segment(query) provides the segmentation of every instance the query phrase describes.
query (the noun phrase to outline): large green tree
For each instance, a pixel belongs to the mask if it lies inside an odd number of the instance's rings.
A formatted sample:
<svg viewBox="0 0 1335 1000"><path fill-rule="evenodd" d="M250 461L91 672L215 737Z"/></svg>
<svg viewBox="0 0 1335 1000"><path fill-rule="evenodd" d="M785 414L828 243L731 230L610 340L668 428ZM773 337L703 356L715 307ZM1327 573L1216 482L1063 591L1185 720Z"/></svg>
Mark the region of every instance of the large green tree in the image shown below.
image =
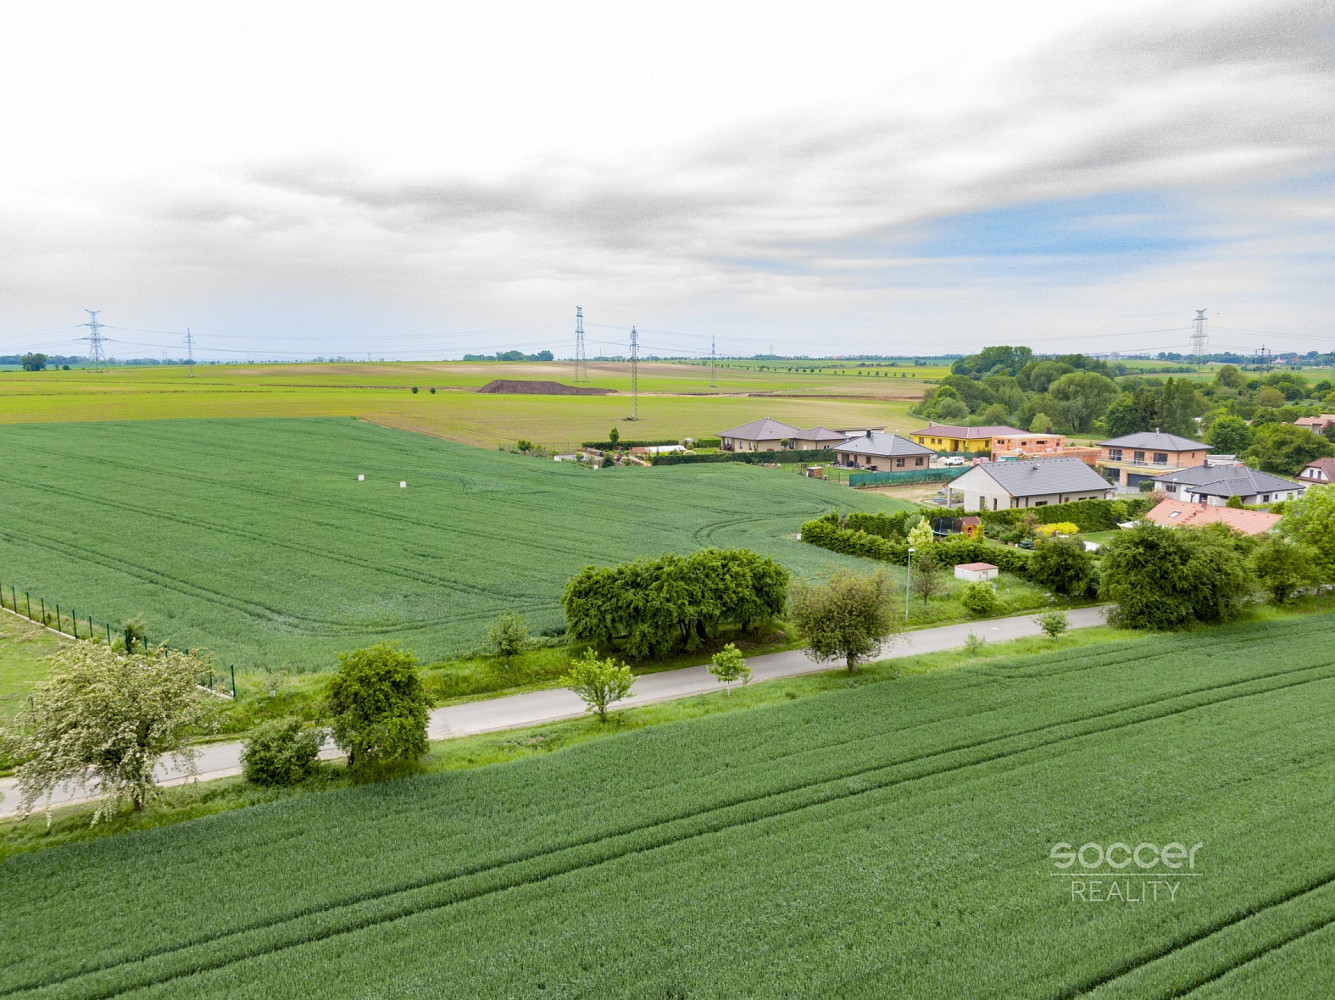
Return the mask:
<svg viewBox="0 0 1335 1000"><path fill-rule="evenodd" d="M1109 620L1124 627L1161 630L1179 628L1194 622L1210 623L1231 620L1251 588L1251 577L1246 562L1248 542L1219 524L1197 529L1168 528L1144 522L1119 533L1107 544L1101 564L1100 596L1117 604Z"/></svg>
<svg viewBox="0 0 1335 1000"><path fill-rule="evenodd" d="M154 768L163 757L172 758L193 774L198 751L187 742L191 735L212 725L216 705L197 688L200 677L208 672L208 661L164 646L131 655L85 641L64 645L53 655L49 676L34 689L31 704L4 733L5 754L20 762L16 770L24 810L62 784L75 784L106 797L93 814L94 824L125 801L140 810L155 793Z"/></svg>
<svg viewBox="0 0 1335 1000"><path fill-rule="evenodd" d="M1215 419L1211 424L1205 436L1205 440L1216 452L1235 455L1242 455L1252 445L1254 438L1253 432L1246 422L1237 416L1224 415Z"/></svg>
<svg viewBox="0 0 1335 1000"><path fill-rule="evenodd" d="M1111 379L1103 375L1087 371L1076 371L1063 375L1051 384L1046 393L1059 404L1059 418L1066 428L1076 433L1085 433L1092 429L1095 419L1102 416L1119 393L1117 386Z"/></svg>
<svg viewBox="0 0 1335 1000"><path fill-rule="evenodd" d="M1255 442L1246 452L1246 457L1264 471L1292 477L1314 459L1335 455L1335 446L1329 441L1305 428L1289 424L1270 424L1257 432Z"/></svg>
<svg viewBox="0 0 1335 1000"><path fill-rule="evenodd" d="M1085 549L1083 542L1076 538L1058 538L1037 542L1028 564L1028 576L1036 583L1067 595L1082 595L1088 587L1093 574L1093 558Z"/></svg>
<svg viewBox="0 0 1335 1000"><path fill-rule="evenodd" d="M803 638L809 655L820 662L843 659L850 673L861 662L876 655L887 641L903 626L891 609L891 589L889 580L883 572L864 576L842 570L837 572L824 584L813 584L797 578L792 585L789 618Z"/></svg>
<svg viewBox="0 0 1335 1000"><path fill-rule="evenodd" d="M1335 486L1318 486L1309 488L1300 499L1287 504L1279 528L1283 535L1312 549L1318 572L1325 582L1335 582Z"/></svg>
<svg viewBox="0 0 1335 1000"><path fill-rule="evenodd" d="M1183 378L1177 379L1169 378L1160 391L1157 409L1157 426L1164 432L1195 439L1198 432L1195 418L1204 415L1208 407L1204 399L1191 381Z"/></svg>
<svg viewBox="0 0 1335 1000"><path fill-rule="evenodd" d="M339 670L329 680L326 691L326 703L332 735L337 746L347 753L349 766L380 761L411 761L421 757L427 751L427 725L429 702L412 654L393 643L381 643L373 647L341 653Z"/></svg>

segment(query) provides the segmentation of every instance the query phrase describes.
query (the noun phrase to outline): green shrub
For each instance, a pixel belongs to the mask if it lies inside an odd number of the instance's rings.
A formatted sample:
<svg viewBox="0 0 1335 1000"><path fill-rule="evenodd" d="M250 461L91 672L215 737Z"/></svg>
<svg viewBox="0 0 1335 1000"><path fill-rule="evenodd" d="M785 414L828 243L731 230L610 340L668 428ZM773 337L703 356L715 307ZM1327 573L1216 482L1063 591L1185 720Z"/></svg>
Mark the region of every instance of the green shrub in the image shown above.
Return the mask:
<svg viewBox="0 0 1335 1000"><path fill-rule="evenodd" d="M270 786L287 786L296 785L311 775L316 769L320 747L324 735L322 730L305 727L299 718L290 717L261 723L243 745L241 760L244 775L250 782Z"/></svg>
<svg viewBox="0 0 1335 1000"><path fill-rule="evenodd" d="M1074 538L1062 538L1037 542L1029 564L1030 579L1042 586L1048 587L1061 594L1078 596L1086 591L1091 576L1093 565L1092 555L1085 551L1083 542Z"/></svg>
<svg viewBox="0 0 1335 1000"><path fill-rule="evenodd" d="M996 613L1000 606L1000 602L997 598L991 584L983 581L974 581L964 588L960 598L961 605L972 615L976 617L984 617Z"/></svg>

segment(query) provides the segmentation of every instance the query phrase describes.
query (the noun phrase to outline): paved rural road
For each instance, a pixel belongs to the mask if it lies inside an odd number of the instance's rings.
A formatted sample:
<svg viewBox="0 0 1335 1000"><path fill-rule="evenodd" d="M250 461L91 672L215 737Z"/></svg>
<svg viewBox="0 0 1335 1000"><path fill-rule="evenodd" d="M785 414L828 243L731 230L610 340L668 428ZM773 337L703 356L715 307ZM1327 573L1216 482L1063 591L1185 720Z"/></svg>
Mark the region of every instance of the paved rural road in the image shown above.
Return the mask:
<svg viewBox="0 0 1335 1000"><path fill-rule="evenodd" d="M585 706L574 694L564 689L550 689L433 709L428 722L428 738L438 740L545 723L583 715ZM1031 614L1000 619L930 628L905 633L881 659L890 659L962 647L969 632L977 632L993 643L1042 634ZM617 707L625 707L675 699L720 690L720 684L703 665L638 676L630 693ZM752 683L839 668L813 662L798 650L751 657ZM204 745L198 758L199 781L240 773L240 742L222 742ZM1104 625L1104 607L1068 610L1071 629ZM11 815L18 811L19 801L14 778L0 779L0 816ZM159 784L170 785L192 780L178 768L159 765ZM52 798L53 805L84 799L87 794L78 788L61 787ZM331 745L321 751L324 758L339 756Z"/></svg>

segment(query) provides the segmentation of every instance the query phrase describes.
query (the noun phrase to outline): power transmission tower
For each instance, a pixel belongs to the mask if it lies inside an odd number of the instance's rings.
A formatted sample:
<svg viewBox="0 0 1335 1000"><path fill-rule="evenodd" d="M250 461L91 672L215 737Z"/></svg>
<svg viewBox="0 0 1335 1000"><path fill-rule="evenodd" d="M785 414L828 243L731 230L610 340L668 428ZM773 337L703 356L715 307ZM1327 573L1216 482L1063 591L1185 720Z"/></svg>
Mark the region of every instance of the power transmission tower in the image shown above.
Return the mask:
<svg viewBox="0 0 1335 1000"><path fill-rule="evenodd" d="M583 324L582 307L577 306L576 317L575 382L587 381L587 363L585 343L585 334Z"/></svg>
<svg viewBox="0 0 1335 1000"><path fill-rule="evenodd" d="M711 335L711 358L710 381L710 387L717 387L716 370L717 365L716 346L716 339L714 335Z"/></svg>
<svg viewBox="0 0 1335 1000"><path fill-rule="evenodd" d="M189 326L185 336L185 346L187 347L188 359L188 377L193 378L193 370L194 364L193 353L194 341Z"/></svg>
<svg viewBox="0 0 1335 1000"><path fill-rule="evenodd" d="M1191 345L1194 362L1200 363L1205 353L1208 338L1205 329L1207 321L1205 315L1206 309L1197 309L1197 314L1193 322L1193 332L1191 336Z"/></svg>
<svg viewBox="0 0 1335 1000"><path fill-rule="evenodd" d="M1256 359L1256 366L1258 370L1263 369L1268 371L1271 359L1271 353L1264 345L1255 353Z"/></svg>
<svg viewBox="0 0 1335 1000"><path fill-rule="evenodd" d="M630 352L632 409L631 420L638 420L638 338L636 329L633 325L630 337Z"/></svg>
<svg viewBox="0 0 1335 1000"><path fill-rule="evenodd" d="M97 370L102 371L102 365L105 361L105 354L101 332L103 326L97 318L101 310L94 310L84 309L90 316L90 321L79 325L90 328L90 335L80 339L90 341L90 360L97 365Z"/></svg>

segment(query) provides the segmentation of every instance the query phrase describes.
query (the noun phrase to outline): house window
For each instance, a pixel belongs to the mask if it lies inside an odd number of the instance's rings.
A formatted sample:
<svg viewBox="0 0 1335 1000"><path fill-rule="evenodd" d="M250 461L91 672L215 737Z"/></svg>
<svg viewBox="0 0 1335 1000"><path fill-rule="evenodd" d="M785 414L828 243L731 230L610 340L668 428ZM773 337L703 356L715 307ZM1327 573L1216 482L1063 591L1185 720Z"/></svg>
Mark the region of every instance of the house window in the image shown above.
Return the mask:
<svg viewBox="0 0 1335 1000"><path fill-rule="evenodd" d="M1167 453L1155 452L1153 458L1155 464L1167 464L1168 460L1168 456Z"/></svg>
<svg viewBox="0 0 1335 1000"><path fill-rule="evenodd" d="M997 510L998 502L996 498L992 498L992 509L993 511Z"/></svg>
<svg viewBox="0 0 1335 1000"><path fill-rule="evenodd" d="M895 464L897 468L902 468L904 465L904 459L900 458L895 460Z"/></svg>
<svg viewBox="0 0 1335 1000"><path fill-rule="evenodd" d="M1122 461L1122 449L1118 448L1110 448L1108 451L1108 461Z"/></svg>
<svg viewBox="0 0 1335 1000"><path fill-rule="evenodd" d="M1269 502L1270 500L1270 495L1267 494L1262 496L1262 502Z"/></svg>
<svg viewBox="0 0 1335 1000"><path fill-rule="evenodd" d="M1133 462L1139 463L1143 463L1145 459L1145 452L1140 450L1133 451Z"/></svg>
<svg viewBox="0 0 1335 1000"><path fill-rule="evenodd" d="M1036 501L1034 504L1035 507L1040 506L1048 505L1049 502L1045 500L1041 501Z"/></svg>
<svg viewBox="0 0 1335 1000"><path fill-rule="evenodd" d="M915 465L921 467L923 464L924 460L921 456L915 459Z"/></svg>

